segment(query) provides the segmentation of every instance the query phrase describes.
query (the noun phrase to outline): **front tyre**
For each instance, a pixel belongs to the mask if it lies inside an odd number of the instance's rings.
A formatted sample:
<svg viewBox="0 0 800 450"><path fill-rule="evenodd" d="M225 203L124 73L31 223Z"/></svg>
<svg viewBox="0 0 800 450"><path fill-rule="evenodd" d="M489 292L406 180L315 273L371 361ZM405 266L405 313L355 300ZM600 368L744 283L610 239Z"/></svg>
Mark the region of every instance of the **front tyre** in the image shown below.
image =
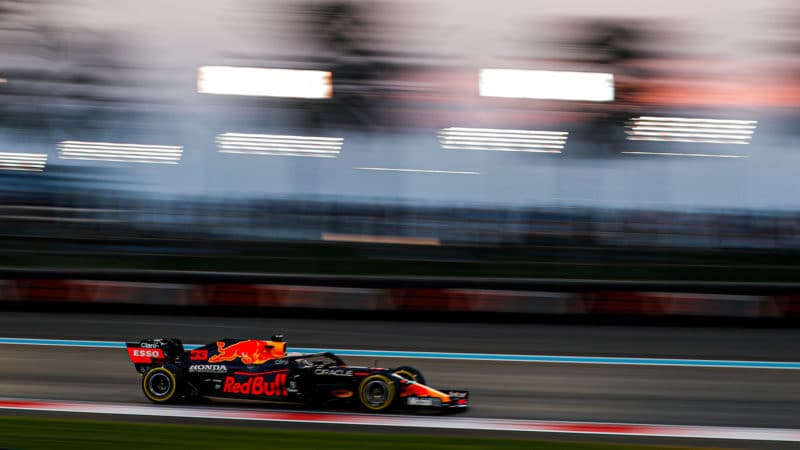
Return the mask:
<svg viewBox="0 0 800 450"><path fill-rule="evenodd" d="M416 382L420 384L426 384L426 380L420 371L413 367L409 366L400 366L395 369L392 373L401 377L408 380Z"/></svg>
<svg viewBox="0 0 800 450"><path fill-rule="evenodd" d="M375 374L365 378L359 385L359 399L363 407L371 411L378 412L387 410L392 404L395 398L397 392L395 383L388 376L381 374Z"/></svg>
<svg viewBox="0 0 800 450"><path fill-rule="evenodd" d="M174 373L170 370L164 367L156 367L149 370L142 378L142 388L145 395L149 400L155 403L165 403L174 402L178 397L178 382Z"/></svg>

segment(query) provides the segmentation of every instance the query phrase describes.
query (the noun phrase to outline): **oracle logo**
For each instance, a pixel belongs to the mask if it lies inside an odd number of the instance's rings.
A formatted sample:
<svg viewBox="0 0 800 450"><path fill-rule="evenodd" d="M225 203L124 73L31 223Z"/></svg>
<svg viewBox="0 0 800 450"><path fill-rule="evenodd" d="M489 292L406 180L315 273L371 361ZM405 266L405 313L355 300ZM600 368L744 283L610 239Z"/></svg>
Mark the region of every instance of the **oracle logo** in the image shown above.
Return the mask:
<svg viewBox="0 0 800 450"><path fill-rule="evenodd" d="M325 369L319 368L321 369L316 369L314 373L317 375L323 375L344 376L353 376L353 370L337 369Z"/></svg>

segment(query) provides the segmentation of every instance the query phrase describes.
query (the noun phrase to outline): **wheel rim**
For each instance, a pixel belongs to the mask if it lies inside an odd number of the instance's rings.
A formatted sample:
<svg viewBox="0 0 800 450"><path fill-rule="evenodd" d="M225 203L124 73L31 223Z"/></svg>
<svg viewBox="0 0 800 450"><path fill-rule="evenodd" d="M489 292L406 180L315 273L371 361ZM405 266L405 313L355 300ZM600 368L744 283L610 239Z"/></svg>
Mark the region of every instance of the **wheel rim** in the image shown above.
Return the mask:
<svg viewBox="0 0 800 450"><path fill-rule="evenodd" d="M384 382L379 380L375 380L367 383L364 388L366 394L365 398L368 403L373 406L379 406L385 403L388 398L388 388Z"/></svg>
<svg viewBox="0 0 800 450"><path fill-rule="evenodd" d="M170 391L171 387L171 381L167 375L162 373L155 373L149 377L147 384L148 389L153 396L158 397L163 397L167 395Z"/></svg>

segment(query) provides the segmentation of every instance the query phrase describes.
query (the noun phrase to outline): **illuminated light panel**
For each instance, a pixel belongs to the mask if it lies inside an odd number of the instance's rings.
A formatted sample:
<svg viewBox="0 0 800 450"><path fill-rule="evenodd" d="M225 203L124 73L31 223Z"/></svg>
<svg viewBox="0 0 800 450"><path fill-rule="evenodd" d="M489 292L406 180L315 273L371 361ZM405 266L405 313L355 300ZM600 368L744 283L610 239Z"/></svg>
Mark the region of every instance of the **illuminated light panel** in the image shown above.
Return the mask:
<svg viewBox="0 0 800 450"><path fill-rule="evenodd" d="M219 151L225 153L277 156L291 156L337 158L343 145L343 138L256 134L224 133L217 136L216 140Z"/></svg>
<svg viewBox="0 0 800 450"><path fill-rule="evenodd" d="M479 91L481 96L492 97L579 101L606 102L613 101L615 97L614 84L614 75L610 73L529 70L505 69L481 69L479 75Z"/></svg>
<svg viewBox="0 0 800 450"><path fill-rule="evenodd" d="M44 170L48 156L47 154L29 153L20 153L0 152L0 170L31 171L36 172L40 172Z"/></svg>
<svg viewBox="0 0 800 450"><path fill-rule="evenodd" d="M177 164L182 157L183 147L179 146L150 145L100 142L72 141L62 141L58 146L60 158L65 159L88 160L139 163L170 164Z"/></svg>
<svg viewBox="0 0 800 450"><path fill-rule="evenodd" d="M750 142L757 126L757 121L683 118L641 116L632 119L626 127L627 140L637 141L683 142L694 143L727 144L746 145Z"/></svg>
<svg viewBox="0 0 800 450"><path fill-rule="evenodd" d="M690 153L661 152L654 152L632 151L623 151L622 154L641 155L649 155L672 156L701 157L729 158L749 158L749 155L732 155L712 154Z"/></svg>
<svg viewBox="0 0 800 450"><path fill-rule="evenodd" d="M561 153L566 143L569 132L516 130L504 129L463 128L453 127L442 129L439 134L439 141L443 149L496 151L513 152L553 153Z"/></svg>
<svg viewBox="0 0 800 450"><path fill-rule="evenodd" d="M437 170L421 169L413 169L393 168L371 167L354 167L353 169L357 170L380 171L402 172L417 173L427 173L450 174L473 175L479 175L481 172L463 171Z"/></svg>
<svg viewBox="0 0 800 450"><path fill-rule="evenodd" d="M220 66L203 66L198 69L197 92L208 94L253 96L320 99L331 98L333 93L332 80L332 73L325 71L239 67Z"/></svg>
<svg viewBox="0 0 800 450"><path fill-rule="evenodd" d="M424 245L437 246L441 245L439 238L414 237L394 236L360 235L360 234L322 233L322 240L328 241L339 242L377 243L384 244Z"/></svg>

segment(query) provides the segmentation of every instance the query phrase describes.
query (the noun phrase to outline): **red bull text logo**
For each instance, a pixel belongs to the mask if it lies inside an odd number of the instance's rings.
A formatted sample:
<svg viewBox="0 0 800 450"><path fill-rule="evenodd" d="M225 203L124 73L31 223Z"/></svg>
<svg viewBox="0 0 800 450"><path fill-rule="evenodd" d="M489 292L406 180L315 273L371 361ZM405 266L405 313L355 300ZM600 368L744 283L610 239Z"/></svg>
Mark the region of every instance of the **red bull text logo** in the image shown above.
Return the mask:
<svg viewBox="0 0 800 450"><path fill-rule="evenodd" d="M231 376L226 376L222 391L225 393L259 396L274 397L284 397L288 396L286 384L287 373L278 373L272 381L266 380L262 377L254 377L242 382L238 382Z"/></svg>
<svg viewBox="0 0 800 450"><path fill-rule="evenodd" d="M207 360L211 363L233 361L238 358L245 364L249 365L254 364L262 364L272 359L283 357L284 353L285 343L279 342L275 343L267 341L255 340L245 340L226 346L224 342L217 341L218 353Z"/></svg>

